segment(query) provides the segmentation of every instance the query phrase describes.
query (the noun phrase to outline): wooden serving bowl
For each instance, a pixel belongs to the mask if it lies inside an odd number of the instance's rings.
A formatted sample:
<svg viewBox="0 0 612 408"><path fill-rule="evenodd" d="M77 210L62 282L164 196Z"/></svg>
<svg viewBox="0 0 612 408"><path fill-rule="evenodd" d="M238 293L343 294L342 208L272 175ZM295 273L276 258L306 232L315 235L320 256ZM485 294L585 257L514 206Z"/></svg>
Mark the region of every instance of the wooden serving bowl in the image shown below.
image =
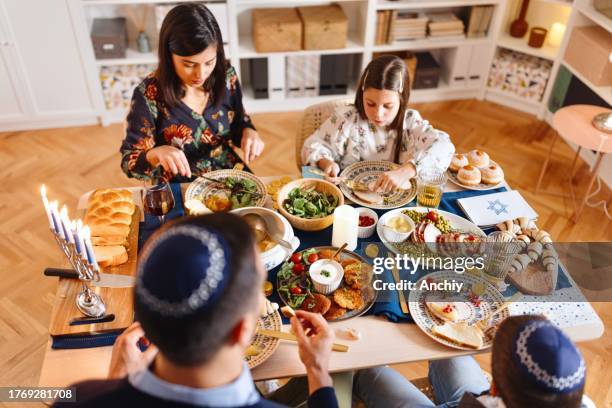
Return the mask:
<svg viewBox="0 0 612 408"><path fill-rule="evenodd" d="M338 206L344 205L344 197L340 189L330 182L320 179L303 178L295 180L283 186L278 193L277 200L279 211L289 222L294 228L305 231L317 231L322 230L330 226L333 222L333 213L325 217L309 219L298 217L287 212L282 205L287 198L291 190L297 187L304 189L309 189L314 187L315 190L322 193L330 194L338 198Z"/></svg>

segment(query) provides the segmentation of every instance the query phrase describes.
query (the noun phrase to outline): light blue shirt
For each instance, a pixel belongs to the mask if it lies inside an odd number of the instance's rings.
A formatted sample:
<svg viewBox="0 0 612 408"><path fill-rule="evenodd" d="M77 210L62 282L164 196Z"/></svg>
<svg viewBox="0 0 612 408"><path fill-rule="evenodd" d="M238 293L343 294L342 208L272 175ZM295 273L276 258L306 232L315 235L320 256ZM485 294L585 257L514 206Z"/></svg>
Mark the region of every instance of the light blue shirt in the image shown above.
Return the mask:
<svg viewBox="0 0 612 408"><path fill-rule="evenodd" d="M148 369L137 373L131 374L128 379L132 386L142 392L161 399L194 405L208 406L227 407L245 406L255 404L260 400L260 396L256 389L248 367L245 362L242 372L236 380L228 384L212 388L200 389L167 382L161 379Z"/></svg>

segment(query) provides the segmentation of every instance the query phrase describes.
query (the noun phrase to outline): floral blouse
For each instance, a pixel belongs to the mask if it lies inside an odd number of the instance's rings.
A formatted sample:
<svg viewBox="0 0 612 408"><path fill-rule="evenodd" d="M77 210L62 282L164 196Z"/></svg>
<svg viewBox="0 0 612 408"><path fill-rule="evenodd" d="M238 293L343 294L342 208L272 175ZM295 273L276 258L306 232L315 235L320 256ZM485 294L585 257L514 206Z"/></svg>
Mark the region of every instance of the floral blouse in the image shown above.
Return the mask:
<svg viewBox="0 0 612 408"><path fill-rule="evenodd" d="M330 118L322 124L320 128L307 138L302 149L302 163L314 165L323 158L335 161L343 169L356 162L364 160L374 160L395 161L395 156L397 139L395 130L390 131L383 127L378 127L361 118L355 106L337 108ZM404 128L401 140L402 144L399 159L400 164L411 162L415 164L417 171L422 167L435 167L445 171L450 164L455 148L447 133L435 129L425 120L420 115L416 110L409 109L405 111Z"/></svg>
<svg viewBox="0 0 612 408"><path fill-rule="evenodd" d="M158 82L153 72L139 84L134 91L131 103L131 108L127 118L127 133L120 149L122 155L121 168L128 176L141 179L160 178L170 181L181 182L187 180L180 175L174 176L160 167L154 168L146 159L146 152L156 146L170 145L183 150L189 163L193 177L213 170L233 168L235 164L242 162L231 146L240 146L243 131L246 127L255 129L243 107L241 89L234 68L230 66L226 73L226 91L221 103L217 108L210 102L202 114L194 111L183 102L175 107L168 107L158 97Z"/></svg>

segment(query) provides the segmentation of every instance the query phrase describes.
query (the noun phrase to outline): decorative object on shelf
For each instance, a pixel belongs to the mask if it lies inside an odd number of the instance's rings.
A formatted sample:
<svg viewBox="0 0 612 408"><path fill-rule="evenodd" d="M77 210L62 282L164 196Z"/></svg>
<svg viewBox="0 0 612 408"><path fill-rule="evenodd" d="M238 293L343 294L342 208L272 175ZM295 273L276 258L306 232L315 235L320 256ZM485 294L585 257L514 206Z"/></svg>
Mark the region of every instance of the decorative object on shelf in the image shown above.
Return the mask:
<svg viewBox="0 0 612 408"><path fill-rule="evenodd" d="M106 109L129 108L134 88L151 72L155 69L155 65L138 64L136 65L102 66L99 75Z"/></svg>
<svg viewBox="0 0 612 408"><path fill-rule="evenodd" d="M559 47L563 38L566 29L566 25L562 23L556 22L552 24L552 25L547 38L547 43L551 46L557 48Z"/></svg>
<svg viewBox="0 0 612 408"><path fill-rule="evenodd" d="M530 30L530 34L528 42L528 46L535 48L541 48L543 45L548 31L544 28L540 27L534 27Z"/></svg>
<svg viewBox="0 0 612 408"><path fill-rule="evenodd" d="M514 94L527 100L540 101L544 93L552 66L550 61L521 53L500 48L497 53L493 61L488 80L488 87L497 89Z"/></svg>
<svg viewBox="0 0 612 408"><path fill-rule="evenodd" d="M270 8L268 9L256 9L252 10L252 34L254 46L257 52L273 52L296 51L300 50L302 46L302 23L297 11L295 8Z"/></svg>
<svg viewBox="0 0 612 408"><path fill-rule="evenodd" d="M145 4L143 12L140 18L136 15L134 8L130 6L126 6L125 9L129 17L132 22L136 27L138 31L137 42L138 51L141 53L148 53L151 51L151 47L149 38L145 31L148 16L149 8Z"/></svg>
<svg viewBox="0 0 612 408"><path fill-rule="evenodd" d="M606 133L612 134L612 112L606 112L595 115L592 121L593 126L597 129Z"/></svg>
<svg viewBox="0 0 612 408"><path fill-rule="evenodd" d="M298 7L298 12L302 21L303 33L303 49L307 50L328 49L337 49L346 47L348 32L348 19L341 7L338 5L331 5L329 6L320 6Z"/></svg>
<svg viewBox="0 0 612 408"><path fill-rule="evenodd" d="M93 21L91 36L96 59L125 58L127 47L127 38L126 19L122 17L115 18L95 18Z"/></svg>
<svg viewBox="0 0 612 408"><path fill-rule="evenodd" d="M596 86L612 86L612 63L609 58L612 53L612 34L600 26L581 26L573 29L570 35L564 58L567 63L580 74L590 81Z"/></svg>
<svg viewBox="0 0 612 408"><path fill-rule="evenodd" d="M519 14L518 18L511 23L510 30L510 34L512 37L521 38L528 32L529 25L525 19L528 7L529 7L529 0L523 0Z"/></svg>

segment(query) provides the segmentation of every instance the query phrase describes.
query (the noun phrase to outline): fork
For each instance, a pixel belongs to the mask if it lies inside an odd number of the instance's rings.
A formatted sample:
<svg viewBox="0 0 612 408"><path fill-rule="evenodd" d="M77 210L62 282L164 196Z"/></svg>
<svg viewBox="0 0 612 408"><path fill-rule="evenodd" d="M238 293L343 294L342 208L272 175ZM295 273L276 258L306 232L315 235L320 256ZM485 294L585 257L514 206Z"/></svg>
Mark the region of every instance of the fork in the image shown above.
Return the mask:
<svg viewBox="0 0 612 408"><path fill-rule="evenodd" d="M484 331L489 327L490 319L494 316L500 313L510 306L512 303L516 302L521 299L523 295L519 291L509 298L498 308L493 312L479 320L475 324L478 328Z"/></svg>
<svg viewBox="0 0 612 408"><path fill-rule="evenodd" d="M404 314L409 314L409 309L407 305L403 290L397 290L401 309ZM399 272L395 266L396 265L394 265L391 270L394 279L396 284L399 284L401 280L400 277ZM388 256L392 258L393 258L393 254L390 252L388 252Z"/></svg>

